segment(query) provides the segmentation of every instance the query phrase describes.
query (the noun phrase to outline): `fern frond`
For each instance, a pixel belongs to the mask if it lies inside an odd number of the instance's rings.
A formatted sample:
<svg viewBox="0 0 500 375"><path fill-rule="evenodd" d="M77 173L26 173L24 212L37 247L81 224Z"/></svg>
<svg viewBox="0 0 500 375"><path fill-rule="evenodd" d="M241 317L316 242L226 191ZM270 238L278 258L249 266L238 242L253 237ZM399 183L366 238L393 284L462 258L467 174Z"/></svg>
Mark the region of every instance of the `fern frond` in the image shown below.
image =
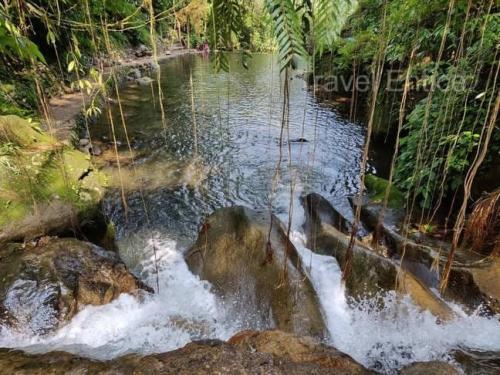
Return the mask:
<svg viewBox="0 0 500 375"><path fill-rule="evenodd" d="M338 35L340 31L340 27L346 15L353 6L353 0L313 0L313 17L314 21L313 32L314 33L313 38L315 45L316 52L321 55L326 50L332 46L335 39Z"/></svg>
<svg viewBox="0 0 500 375"><path fill-rule="evenodd" d="M212 0L212 12L211 17L213 24L213 31L211 34L211 44L216 51L215 62L216 70L229 71L229 64L226 56L224 55L223 50L231 50L233 46L233 37L240 43L244 51L247 46L244 45L242 34L245 27L244 19L245 7L241 1L237 0ZM249 56L248 52L243 54L244 61Z"/></svg>
<svg viewBox="0 0 500 375"><path fill-rule="evenodd" d="M273 22L273 29L277 44L280 69L282 71L289 67L293 67L295 57L307 57L308 54L304 45L304 37L301 20L292 0L267 0L267 6Z"/></svg>

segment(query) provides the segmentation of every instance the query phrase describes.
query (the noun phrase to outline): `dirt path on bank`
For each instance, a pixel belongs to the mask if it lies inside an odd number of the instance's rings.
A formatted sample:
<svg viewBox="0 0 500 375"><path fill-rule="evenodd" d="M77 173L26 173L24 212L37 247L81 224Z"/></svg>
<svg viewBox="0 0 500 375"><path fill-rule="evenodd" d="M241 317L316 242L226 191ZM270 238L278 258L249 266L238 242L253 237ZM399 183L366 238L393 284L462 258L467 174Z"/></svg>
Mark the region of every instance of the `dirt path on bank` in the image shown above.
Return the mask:
<svg viewBox="0 0 500 375"><path fill-rule="evenodd" d="M49 123L43 121L43 126L53 135L59 140L64 143L71 143L71 138L72 132L75 126L75 120L85 106L89 104L91 99L84 91L61 94L53 97L49 100L48 107ZM109 73L113 69L131 68L153 62L153 56L137 57L132 53L119 60L118 65L105 68L104 74ZM184 49L181 47L176 47L162 52L158 57L159 62L182 55L194 53L199 53L199 51L192 49Z"/></svg>

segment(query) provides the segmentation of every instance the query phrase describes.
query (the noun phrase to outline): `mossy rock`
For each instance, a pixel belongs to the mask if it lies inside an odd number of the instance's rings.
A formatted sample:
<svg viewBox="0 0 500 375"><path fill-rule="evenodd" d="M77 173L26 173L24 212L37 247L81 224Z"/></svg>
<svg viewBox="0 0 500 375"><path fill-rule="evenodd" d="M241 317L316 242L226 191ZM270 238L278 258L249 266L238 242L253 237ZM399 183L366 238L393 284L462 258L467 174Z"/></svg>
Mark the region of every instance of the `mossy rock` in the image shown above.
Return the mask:
<svg viewBox="0 0 500 375"><path fill-rule="evenodd" d="M15 146L26 150L39 149L44 149L57 147L58 142L55 138L45 133L39 128L38 124L13 115L0 117L0 144L10 143Z"/></svg>
<svg viewBox="0 0 500 375"><path fill-rule="evenodd" d="M77 224L80 217L87 217L94 212L104 194L104 189L107 184L105 176L93 167L89 156L79 151L62 145L49 135L37 129L35 125L16 116L2 116L0 120L0 197L0 240L27 239L23 236L41 235L51 233L56 225L64 226L68 223Z"/></svg>
<svg viewBox="0 0 500 375"><path fill-rule="evenodd" d="M365 177L365 185L369 196L373 203L380 203L384 201L385 196L389 183L389 181L380 177L376 176L372 174L367 174ZM393 185L391 185L388 200L388 206L391 208L399 208L404 206L405 202L405 197L403 193Z"/></svg>

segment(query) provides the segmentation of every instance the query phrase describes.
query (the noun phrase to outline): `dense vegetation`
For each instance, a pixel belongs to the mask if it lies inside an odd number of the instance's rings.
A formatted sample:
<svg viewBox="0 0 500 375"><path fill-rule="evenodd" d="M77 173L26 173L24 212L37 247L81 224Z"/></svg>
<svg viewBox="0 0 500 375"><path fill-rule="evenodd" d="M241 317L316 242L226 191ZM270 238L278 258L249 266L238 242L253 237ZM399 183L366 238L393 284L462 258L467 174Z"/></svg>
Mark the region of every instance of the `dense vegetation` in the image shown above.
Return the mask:
<svg viewBox="0 0 500 375"><path fill-rule="evenodd" d="M489 186L476 183L495 174L500 157L500 135L496 121L500 103L498 90L500 21L497 3L493 0L430 0L425 2L414 0L360 0L355 13L346 20L355 6L352 1L315 0L268 0L258 1L236 0L31 0L27 1L13 0L0 3L0 115L15 114L24 117L44 117L47 98L70 87L89 90L94 86L86 77L102 82L105 64L114 64L127 48L144 44L149 46L155 60L159 46L170 46L175 43L194 48L207 42L215 52L214 64L217 69L230 69L224 51L240 50L244 65L251 51L276 51L281 71L287 76L299 58L307 61L314 77L334 76L369 77L369 89L358 93L355 88L346 88L342 94L350 94L352 107L363 103L369 135L383 127L394 148L384 202L389 198L393 182L404 194L406 206L410 213L418 206L421 210L420 221L431 222L441 209L455 224L455 246L462 231L465 213L483 187L491 191L499 186L495 180ZM361 178L363 182L371 141L369 136L364 149ZM2 154L13 154L12 145L2 144Z"/></svg>
<svg viewBox="0 0 500 375"><path fill-rule="evenodd" d="M493 1L439 0L423 1L392 0L362 0L356 12L348 21L330 56L322 59L319 70L320 74L344 74L371 75L378 59L383 69L381 85L378 91L377 106L381 110L374 125L375 130L383 129L399 137L399 151L395 165L395 183L408 195L408 199L431 213L443 206L453 213L459 204L465 177L483 139L485 127L493 114L498 90L498 82L500 21L497 4ZM485 160L479 171L479 178L494 173L494 166L499 163L500 132L496 129L493 133ZM498 184L498 180L485 187L490 189ZM398 124L401 110L402 117L399 131ZM404 94L405 80L408 88Z"/></svg>

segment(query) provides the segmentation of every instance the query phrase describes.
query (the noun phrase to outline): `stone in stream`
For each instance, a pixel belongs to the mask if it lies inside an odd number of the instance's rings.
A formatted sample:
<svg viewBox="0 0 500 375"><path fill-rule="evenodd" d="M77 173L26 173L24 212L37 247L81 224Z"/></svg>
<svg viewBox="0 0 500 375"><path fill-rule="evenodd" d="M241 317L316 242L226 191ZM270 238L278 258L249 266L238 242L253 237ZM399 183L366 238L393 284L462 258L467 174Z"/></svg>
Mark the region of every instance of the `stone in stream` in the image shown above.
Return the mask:
<svg viewBox="0 0 500 375"><path fill-rule="evenodd" d="M350 234L352 231L352 224L339 212L321 195L316 193L311 193L305 196L301 196L301 202L303 206L311 208L311 212L308 212L312 222L317 223L322 222L327 223L345 234ZM361 238L367 235L366 231L362 228L358 230L358 238Z"/></svg>
<svg viewBox="0 0 500 375"><path fill-rule="evenodd" d="M301 335L321 337L327 334L315 292L307 276L302 272L297 252L282 230L279 220L273 216L269 245L268 236L271 221L268 212L261 212L238 206L219 209L206 220L195 244L185 257L191 271L213 285L214 291L226 301L226 306L234 306L235 314L248 313L248 318L254 320L254 325L275 326L281 330Z"/></svg>
<svg viewBox="0 0 500 375"><path fill-rule="evenodd" d="M46 238L34 246L23 246L19 244L9 244L0 249L0 310L3 316L14 318L9 321L4 318L4 323L10 323L13 327L41 334L46 333L58 327L73 316L84 305L100 305L108 303L123 293L138 295L141 291L153 291L131 274L115 252L106 250L90 243L69 238L55 239Z"/></svg>
<svg viewBox="0 0 500 375"><path fill-rule="evenodd" d="M141 69L135 68L129 72L128 76L136 80L142 77L142 74L140 70Z"/></svg>
<svg viewBox="0 0 500 375"><path fill-rule="evenodd" d="M332 347L320 343L310 337L300 337L277 330L270 330L261 332L248 330L241 332L229 339L228 342L239 347L271 354L276 357L285 358L297 363L302 363L319 364L320 366L334 370L336 374L344 373L349 374L367 374L369 373L363 366L356 362L349 356Z"/></svg>
<svg viewBox="0 0 500 375"><path fill-rule="evenodd" d="M208 340L192 342L181 348L173 351L145 356L129 355L107 361L95 361L66 353L58 352L43 354L30 354L0 348L0 367L5 374L43 375L70 374L93 374L102 373L118 375L132 374L187 375L222 374L226 375L239 374L259 375L264 374L284 375L323 374L352 375L370 374L370 372L351 358L335 349L315 342L309 338L295 336L277 331L259 333L254 331L250 334L243 332L245 338L234 344L217 340Z"/></svg>
<svg viewBox="0 0 500 375"><path fill-rule="evenodd" d="M142 57L152 56L152 52L149 48L142 44L141 44L136 48L135 52L135 56L139 58Z"/></svg>
<svg viewBox="0 0 500 375"><path fill-rule="evenodd" d="M83 138L79 140L78 144L80 147L84 147L90 144L90 140L86 138Z"/></svg>
<svg viewBox="0 0 500 375"><path fill-rule="evenodd" d="M406 270L402 269L392 260L378 255L372 250L356 240L353 249L352 267L346 281L346 290L349 296L357 300L378 295L387 291L396 290L401 293L410 295L414 303L423 309L428 310L442 320L449 320L453 315L452 310L414 276ZM343 265L350 239L349 235L342 233L329 223L318 220L321 216L317 206L313 204L316 200L306 198L302 200L305 205L308 248L320 254L334 256L340 265Z"/></svg>
<svg viewBox="0 0 500 375"><path fill-rule="evenodd" d="M450 275L448 286L444 297L464 305L473 311L480 307L488 313L500 313L500 259L496 257L488 257L459 248L456 253ZM440 275L435 269L437 263L440 271L445 266L450 244L420 237L419 244L412 238L407 238L400 233L402 218L402 213L398 210L387 208L384 217L384 222L379 225L379 231L381 239L388 249L391 256L397 258L403 257L405 263L420 279L425 280L427 285L431 287L438 287ZM361 205L361 220L366 227L373 230L378 226L382 205L363 201ZM356 207L356 201L352 200L351 204Z"/></svg>
<svg viewBox="0 0 500 375"><path fill-rule="evenodd" d="M151 83L155 81L151 78L146 76L138 79L136 81L139 85L140 86L147 86L151 84Z"/></svg>
<svg viewBox="0 0 500 375"><path fill-rule="evenodd" d="M457 369L457 368L448 363L436 361L432 361L428 362L418 362L408 365L401 369L400 375L456 375L462 374Z"/></svg>

